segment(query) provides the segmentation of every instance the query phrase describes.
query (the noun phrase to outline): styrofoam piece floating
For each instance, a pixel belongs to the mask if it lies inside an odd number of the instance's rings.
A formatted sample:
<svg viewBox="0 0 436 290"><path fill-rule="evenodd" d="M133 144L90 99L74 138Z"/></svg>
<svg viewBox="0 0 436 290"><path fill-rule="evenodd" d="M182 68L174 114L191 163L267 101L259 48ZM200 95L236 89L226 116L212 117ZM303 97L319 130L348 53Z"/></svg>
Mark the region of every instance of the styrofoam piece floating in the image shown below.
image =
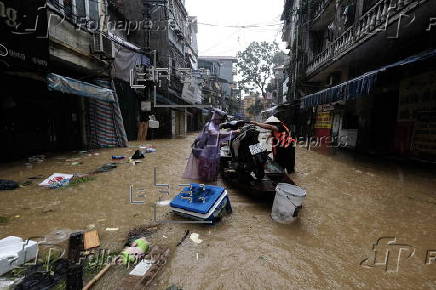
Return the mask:
<svg viewBox="0 0 436 290"><path fill-rule="evenodd" d="M0 240L0 276L8 272L16 267L36 258L38 250L38 246L37 242L30 240L24 242L22 238L13 236L10 236Z"/></svg>
<svg viewBox="0 0 436 290"><path fill-rule="evenodd" d="M135 267L129 274L129 275L134 276L144 276L149 269L150 269L153 264L153 261L143 259L145 260L143 260L135 266Z"/></svg>
<svg viewBox="0 0 436 290"><path fill-rule="evenodd" d="M46 179L38 185L41 186L48 187L54 184L59 183L65 180L70 180L73 176L72 174L56 173L55 173L50 176L50 177Z"/></svg>

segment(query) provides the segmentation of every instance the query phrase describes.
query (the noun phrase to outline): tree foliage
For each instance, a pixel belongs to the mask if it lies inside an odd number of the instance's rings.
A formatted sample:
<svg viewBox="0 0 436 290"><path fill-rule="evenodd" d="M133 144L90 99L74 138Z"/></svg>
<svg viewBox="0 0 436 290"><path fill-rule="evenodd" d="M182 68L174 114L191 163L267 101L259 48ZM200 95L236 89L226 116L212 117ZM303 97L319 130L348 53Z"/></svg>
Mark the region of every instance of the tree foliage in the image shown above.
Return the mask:
<svg viewBox="0 0 436 290"><path fill-rule="evenodd" d="M271 43L265 42L252 42L244 51L237 53L238 63L238 70L242 79L240 84L245 87L254 85L256 87L261 91L262 96L266 96L266 86L273 73L272 69L277 62L281 59L279 47L276 42Z"/></svg>

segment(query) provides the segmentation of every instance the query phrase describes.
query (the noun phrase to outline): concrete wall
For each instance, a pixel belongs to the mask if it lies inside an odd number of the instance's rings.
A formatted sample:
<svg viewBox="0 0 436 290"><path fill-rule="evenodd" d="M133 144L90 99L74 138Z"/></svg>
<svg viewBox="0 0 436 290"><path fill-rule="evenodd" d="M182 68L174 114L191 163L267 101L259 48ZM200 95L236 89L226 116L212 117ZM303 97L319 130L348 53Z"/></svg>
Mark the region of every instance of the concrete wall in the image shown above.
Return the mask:
<svg viewBox="0 0 436 290"><path fill-rule="evenodd" d="M63 21L59 25L57 19L52 17L52 23L56 23L58 25L49 25L50 51L50 57L60 60L74 67L79 67L88 70L100 70L104 67L104 63L98 60L93 56L91 54L90 50L91 38L92 36L90 32L80 30L68 21Z"/></svg>

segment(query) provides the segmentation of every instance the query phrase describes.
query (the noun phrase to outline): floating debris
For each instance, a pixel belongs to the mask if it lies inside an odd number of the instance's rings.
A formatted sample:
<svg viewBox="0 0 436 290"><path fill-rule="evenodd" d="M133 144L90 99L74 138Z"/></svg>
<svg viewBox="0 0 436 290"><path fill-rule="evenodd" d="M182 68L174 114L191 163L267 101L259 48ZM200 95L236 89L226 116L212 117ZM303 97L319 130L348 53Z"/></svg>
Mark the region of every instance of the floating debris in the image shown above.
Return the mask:
<svg viewBox="0 0 436 290"><path fill-rule="evenodd" d="M4 224L9 222L9 218L7 217L0 216L0 224Z"/></svg>
<svg viewBox="0 0 436 290"><path fill-rule="evenodd" d="M199 244L203 242L203 240L199 239L199 234L197 233L192 233L190 236L190 238L194 243Z"/></svg>
<svg viewBox="0 0 436 290"><path fill-rule="evenodd" d="M139 263L136 266L129 274L129 275L134 276L139 276L141 277L145 275L148 270L152 267L153 263L153 261L144 259Z"/></svg>
<svg viewBox="0 0 436 290"><path fill-rule="evenodd" d="M6 180L0 179L0 190L13 190L19 187L19 184L17 182L10 180Z"/></svg>
<svg viewBox="0 0 436 290"><path fill-rule="evenodd" d="M147 225L139 226L129 231L128 236L128 243L126 244L129 244L135 240L141 237L148 237L155 233L158 230L159 226L158 224L153 224L151 225Z"/></svg>
<svg viewBox="0 0 436 290"><path fill-rule="evenodd" d="M68 184L71 178L73 178L74 174L55 173L50 176L50 177L46 179L38 185L40 186L52 188L58 188L64 186Z"/></svg>
<svg viewBox="0 0 436 290"><path fill-rule="evenodd" d="M86 250L98 247L100 246L100 239L97 230L90 230L92 231L85 232L84 235L84 249Z"/></svg>
<svg viewBox="0 0 436 290"><path fill-rule="evenodd" d="M93 172L94 173L105 173L110 171L118 167L119 166L115 163L108 163L104 165Z"/></svg>
<svg viewBox="0 0 436 290"><path fill-rule="evenodd" d="M176 247L180 246L186 239L188 236L190 232L190 230L186 230L184 235L178 243L177 243Z"/></svg>

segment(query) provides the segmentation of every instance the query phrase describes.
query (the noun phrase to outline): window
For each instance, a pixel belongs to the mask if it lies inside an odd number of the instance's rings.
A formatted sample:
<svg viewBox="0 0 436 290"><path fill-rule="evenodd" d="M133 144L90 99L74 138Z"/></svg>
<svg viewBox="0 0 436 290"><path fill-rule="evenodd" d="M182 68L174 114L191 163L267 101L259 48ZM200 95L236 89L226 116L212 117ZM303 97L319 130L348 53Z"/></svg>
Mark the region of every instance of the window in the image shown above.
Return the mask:
<svg viewBox="0 0 436 290"><path fill-rule="evenodd" d="M76 4L76 13L79 18L86 18L86 0L75 0Z"/></svg>
<svg viewBox="0 0 436 290"><path fill-rule="evenodd" d="M89 13L88 17L89 19L95 21L97 24L99 21L99 13L98 4L97 0L85 0L89 2Z"/></svg>
<svg viewBox="0 0 436 290"><path fill-rule="evenodd" d="M358 115L355 114L350 112L345 112L343 116L342 123L342 129L358 129L359 127L359 120Z"/></svg>
<svg viewBox="0 0 436 290"><path fill-rule="evenodd" d="M65 16L70 19L72 18L73 14L73 5L72 0L63 0L63 5Z"/></svg>
<svg viewBox="0 0 436 290"><path fill-rule="evenodd" d="M57 9L61 11L65 14L66 18L77 23L82 24L87 24L86 27L94 29L99 26L99 3L104 0L49 0L50 3ZM87 23L91 21L93 23Z"/></svg>

